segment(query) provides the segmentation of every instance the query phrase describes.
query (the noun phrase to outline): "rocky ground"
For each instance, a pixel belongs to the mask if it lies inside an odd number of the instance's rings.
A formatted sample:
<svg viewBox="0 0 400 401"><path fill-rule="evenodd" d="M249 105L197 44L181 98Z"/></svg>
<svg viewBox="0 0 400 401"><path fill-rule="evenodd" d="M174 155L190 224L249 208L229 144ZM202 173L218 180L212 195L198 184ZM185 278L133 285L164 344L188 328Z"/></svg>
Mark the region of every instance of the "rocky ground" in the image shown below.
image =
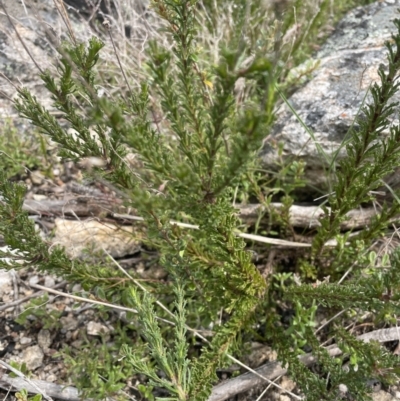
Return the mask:
<svg viewBox="0 0 400 401"><path fill-rule="evenodd" d="M33 268L24 268L17 271L0 271L0 385L5 399L15 399L15 393L7 390L27 388L31 385L24 380L10 378L10 367L12 363L37 386L55 399L79 399L75 388L76 384L66 368L71 366L71 355L84 350L89 346L99 348L105 344L108 350L115 348L114 358L118 358L118 332L115 328L121 324L125 325L129 323L121 312L114 308L99 311L97 305L80 301L72 296L85 297L89 296L79 284L67 283L60 278L41 274ZM125 270L144 279L162 281L167 278L162 268L158 266L156 254L142 246L138 240L133 241L131 232L121 234L121 223L130 216L134 215L134 211L123 210L116 193L99 182L82 187L77 182L82 173L81 169L72 164L65 165L55 164L52 171L58 174L51 180L37 171L28 174L24 179L28 189L25 201L25 206L36 223L37 229L46 240L65 246L72 258L98 257L105 248ZM249 353L242 361L252 368L264 367L274 368L275 353L266 345L255 343L249 345ZM295 384L284 375L278 382L283 389L270 389L264 399L275 399L281 401L295 399L286 392L301 394ZM281 250L278 246L263 254L262 247L256 258L257 265L267 273L272 264L282 262ZM372 382L374 400L389 400L400 399L400 387L381 388L381 383ZM138 389L142 377L131 376L122 391L132 399L144 399ZM234 399L248 400L256 398L265 389L264 385L252 386L251 390ZM233 371L240 369L236 364L219 372L221 380L231 377ZM397 341L385 343L393 352L398 352ZM362 325L353 332L363 334L366 328ZM116 220L110 212L126 217ZM322 315L318 318L321 324L327 319ZM65 390L61 389L63 385L72 386ZM290 258L287 249L284 258ZM103 301L99 297L93 301ZM214 401L221 399L215 395ZM88 358L98 356L89 354ZM61 207L57 202L63 202Z"/></svg>

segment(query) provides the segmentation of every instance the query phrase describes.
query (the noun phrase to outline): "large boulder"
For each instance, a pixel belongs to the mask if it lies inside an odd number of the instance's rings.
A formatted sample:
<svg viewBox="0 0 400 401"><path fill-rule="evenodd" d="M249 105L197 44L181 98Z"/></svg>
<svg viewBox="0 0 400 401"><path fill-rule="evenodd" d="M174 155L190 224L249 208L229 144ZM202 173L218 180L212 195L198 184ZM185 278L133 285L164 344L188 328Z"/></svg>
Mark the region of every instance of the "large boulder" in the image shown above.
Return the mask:
<svg viewBox="0 0 400 401"><path fill-rule="evenodd" d="M306 161L306 176L311 184L320 188L326 187L326 173L327 163L320 150L331 158L338 150L337 161L346 156L345 148L341 146L364 100L368 102L370 95L366 95L372 83L379 82L378 69L379 65L387 65L387 49L384 44L396 30L393 20L400 17L397 11L399 2L392 0L384 2L377 2L368 6L359 7L349 12L337 26L334 32L314 58L319 61L319 65L312 74L312 79L290 97L289 102L303 122L314 134L314 140L285 102L277 112L277 121L270 136L266 138L261 154L263 165L270 170L276 170L280 161L301 160ZM277 150L279 143L283 144L283 154L279 155ZM392 101L400 100L398 94ZM393 122L398 121L396 115Z"/></svg>

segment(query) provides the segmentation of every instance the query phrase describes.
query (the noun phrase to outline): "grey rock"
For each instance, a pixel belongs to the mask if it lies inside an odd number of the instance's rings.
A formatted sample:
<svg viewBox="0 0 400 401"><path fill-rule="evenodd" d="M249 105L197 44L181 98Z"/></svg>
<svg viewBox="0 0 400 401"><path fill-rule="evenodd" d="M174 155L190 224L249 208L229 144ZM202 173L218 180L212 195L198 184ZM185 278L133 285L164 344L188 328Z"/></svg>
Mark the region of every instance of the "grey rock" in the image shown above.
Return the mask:
<svg viewBox="0 0 400 401"><path fill-rule="evenodd" d="M44 356L43 352L39 346L35 345L27 348L23 351L22 355L22 359L25 363L28 369L32 371L36 369L42 365Z"/></svg>
<svg viewBox="0 0 400 401"><path fill-rule="evenodd" d="M81 292L82 290L82 286L79 284L74 284L72 288L72 292L75 293Z"/></svg>
<svg viewBox="0 0 400 401"><path fill-rule="evenodd" d="M326 179L325 169L327 165L317 145L331 158L338 151L337 161L346 156L345 148L341 146L352 123L372 83L379 82L378 69L379 65L387 65L385 41L389 40L396 29L392 19L400 16L397 12L400 2L397 0L391 4L379 2L363 7L359 7L349 12L336 28L334 32L314 58L321 62L312 75L312 79L290 97L289 102L307 127L314 133L315 141L285 103L277 110L277 120L270 136L266 140L260 155L265 168L276 170L280 159L277 149L278 142L283 144L282 160L303 160L306 164L306 176L315 185L323 187ZM398 123L398 113L393 118L392 123ZM400 96L394 96L393 101L400 101ZM368 94L365 101L371 99Z"/></svg>
<svg viewBox="0 0 400 401"><path fill-rule="evenodd" d="M60 322L62 326L62 330L64 333L68 331L72 331L76 329L78 326L78 320L73 316L64 316L60 318Z"/></svg>
<svg viewBox="0 0 400 401"><path fill-rule="evenodd" d="M45 277L44 286L47 287L53 287L55 284L55 278L51 276L47 276Z"/></svg>
<svg viewBox="0 0 400 401"><path fill-rule="evenodd" d="M120 257L137 252L140 248L140 243L134 238L132 226L121 227L108 223L104 223L93 220L78 221L57 219L55 221L55 235L53 239L53 244L64 246L67 253L71 258L86 258L85 249L89 249L93 252L102 252L107 251L112 257Z"/></svg>
<svg viewBox="0 0 400 401"><path fill-rule="evenodd" d="M75 348L76 349L81 349L83 342L82 340L76 340L72 342L71 341L71 346Z"/></svg>
<svg viewBox="0 0 400 401"><path fill-rule="evenodd" d="M26 46L32 55L43 70L52 66L48 55L55 55L54 47L46 37L44 27L50 29L54 35L60 37L62 24L55 9L51 4L51 0L44 0L32 7L28 4L24 7L22 2L6 2L5 6L12 19L14 27L11 24L7 16L1 13L0 18L0 72L4 74L10 81L16 83L18 82L33 91L34 95L43 95L43 86L38 75L38 70L19 40L18 35L22 38ZM0 97L0 116L15 115L10 102L2 94ZM12 85L8 85L2 78L2 91L10 98L15 97L15 89ZM58 27L58 32L51 28L52 27Z"/></svg>
<svg viewBox="0 0 400 401"><path fill-rule="evenodd" d="M372 399L375 401L396 401L396 398L394 397L389 393L382 390L379 391L371 394Z"/></svg>
<svg viewBox="0 0 400 401"><path fill-rule="evenodd" d="M49 330L42 329L38 334L37 340L39 345L42 349L44 351L48 350L50 347L52 343L51 335Z"/></svg>
<svg viewBox="0 0 400 401"><path fill-rule="evenodd" d="M110 332L110 329L106 326L100 323L94 321L90 321L87 325L87 333L88 335L97 336L107 334Z"/></svg>
<svg viewBox="0 0 400 401"><path fill-rule="evenodd" d="M20 338L20 341L19 341L21 345L26 345L31 343L32 342L32 338L28 337L24 337Z"/></svg>
<svg viewBox="0 0 400 401"><path fill-rule="evenodd" d="M52 383L57 381L58 379L56 375L52 374L51 374L46 377L46 381Z"/></svg>
<svg viewBox="0 0 400 401"><path fill-rule="evenodd" d="M29 284L32 285L38 284L40 281L40 277L37 275L33 275L35 276L31 276L29 279Z"/></svg>
<svg viewBox="0 0 400 401"><path fill-rule="evenodd" d="M57 9L53 0L28 1L10 1L3 2L12 23L3 11L0 14L0 71L3 75L0 78L1 91L0 96L0 124L4 117L18 117L10 100L16 96L15 86L23 86L27 88L39 99L41 104L53 112L52 103L49 93L45 88L39 76L39 72L49 69L55 73L55 58L59 44L68 39L67 28ZM77 40L85 42L94 35L102 37L108 50L103 50L103 57L113 55L111 42L105 30L93 29L95 20L103 21L105 17L110 20L114 39L117 44L128 45L132 50L129 55L122 51L120 55L124 60L140 57L143 43L150 37L155 35L154 25L155 15L148 6L147 0L136 0L124 1L122 8L118 8L119 13L111 0L102 1L99 8L90 0L69 0L64 2L69 18L70 25ZM21 119L14 119L16 125L21 133L25 131L28 124ZM136 29L130 29L130 43L124 39L128 26ZM24 41L25 46L21 43L20 38ZM87 20L91 19L92 25ZM26 50L29 49L30 56Z"/></svg>
<svg viewBox="0 0 400 401"><path fill-rule="evenodd" d="M30 178L33 184L38 185L42 184L45 178L45 176L39 171L34 171L30 173Z"/></svg>

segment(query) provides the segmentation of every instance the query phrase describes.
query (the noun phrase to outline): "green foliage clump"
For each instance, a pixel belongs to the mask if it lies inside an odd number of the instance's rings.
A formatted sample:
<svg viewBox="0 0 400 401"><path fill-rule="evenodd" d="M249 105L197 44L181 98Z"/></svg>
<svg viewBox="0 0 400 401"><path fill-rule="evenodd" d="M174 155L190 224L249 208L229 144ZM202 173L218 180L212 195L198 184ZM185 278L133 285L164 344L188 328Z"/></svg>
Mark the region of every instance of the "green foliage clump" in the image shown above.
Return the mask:
<svg viewBox="0 0 400 401"><path fill-rule="evenodd" d="M33 298L29 303L24 306L24 310L19 314L15 321L20 324L26 326L28 322L32 319L40 322L43 329L57 328L61 327L59 319L63 313L57 310L48 311L46 308L40 308L47 304L49 300L47 293L41 297Z"/></svg>
<svg viewBox="0 0 400 401"><path fill-rule="evenodd" d="M134 373L134 366L126 359L120 357L120 349L124 342L129 341L121 330L117 329L118 333L118 341L110 341L103 335L96 341L85 339L77 351L70 347L65 347L60 355L64 360L70 375L76 379L77 386L81 391L81 396L87 398L105 399L107 397L118 397L118 395L125 385L127 378L132 377Z"/></svg>
<svg viewBox="0 0 400 401"><path fill-rule="evenodd" d="M11 122L6 120L1 128L0 143L0 170L7 173L7 178L14 178L18 176L26 176L27 169L33 169L44 163L39 156L38 158L37 151L40 150L40 135L36 135L32 136L26 135L24 139L18 132L17 128L14 127Z"/></svg>

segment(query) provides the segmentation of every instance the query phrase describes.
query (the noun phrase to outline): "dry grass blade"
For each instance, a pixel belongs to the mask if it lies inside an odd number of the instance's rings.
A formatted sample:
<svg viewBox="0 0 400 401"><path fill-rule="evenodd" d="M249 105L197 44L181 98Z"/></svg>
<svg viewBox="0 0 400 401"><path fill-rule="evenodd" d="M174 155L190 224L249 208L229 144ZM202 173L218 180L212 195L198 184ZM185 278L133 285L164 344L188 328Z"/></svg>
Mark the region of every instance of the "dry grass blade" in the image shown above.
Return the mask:
<svg viewBox="0 0 400 401"><path fill-rule="evenodd" d="M67 12L66 11L63 0L53 0L55 6L59 14L63 20L68 30L71 39L76 46L77 42L77 41L73 31L69 17Z"/></svg>

